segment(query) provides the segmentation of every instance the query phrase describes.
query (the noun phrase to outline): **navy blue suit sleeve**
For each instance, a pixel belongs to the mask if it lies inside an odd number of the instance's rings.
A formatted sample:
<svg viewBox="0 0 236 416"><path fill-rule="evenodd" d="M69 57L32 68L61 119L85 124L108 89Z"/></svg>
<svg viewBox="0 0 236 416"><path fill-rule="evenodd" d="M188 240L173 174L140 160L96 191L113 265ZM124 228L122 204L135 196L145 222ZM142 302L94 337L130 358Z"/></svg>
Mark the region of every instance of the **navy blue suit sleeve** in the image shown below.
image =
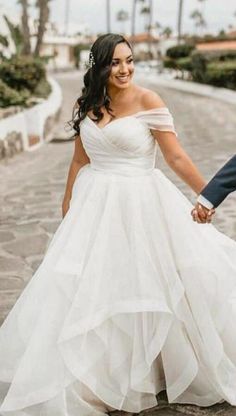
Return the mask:
<svg viewBox="0 0 236 416"><path fill-rule="evenodd" d="M205 188L201 191L201 195L202 195L213 204L214 207L216 207L232 192L236 190L236 155L226 163L217 173L211 180Z"/></svg>

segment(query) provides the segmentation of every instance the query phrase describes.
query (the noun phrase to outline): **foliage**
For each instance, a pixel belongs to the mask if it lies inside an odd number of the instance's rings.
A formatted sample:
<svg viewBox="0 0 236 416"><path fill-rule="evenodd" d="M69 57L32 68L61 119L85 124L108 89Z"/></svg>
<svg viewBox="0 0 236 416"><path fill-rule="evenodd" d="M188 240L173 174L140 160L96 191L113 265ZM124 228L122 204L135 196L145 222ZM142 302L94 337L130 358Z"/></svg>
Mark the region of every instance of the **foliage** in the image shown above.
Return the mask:
<svg viewBox="0 0 236 416"><path fill-rule="evenodd" d="M4 60L0 65L0 77L1 81L0 90L0 107L5 107L9 105L21 105L26 107L32 105L39 98L46 98L51 91L51 87L46 78L46 74L44 66L40 60L36 60L31 57L20 57L16 56L8 60Z"/></svg>
<svg viewBox="0 0 236 416"><path fill-rule="evenodd" d="M15 46L16 54L21 54L22 50L23 52L24 42L23 35L19 26L20 25L15 25L6 17L8 16L4 16L4 19L8 27L11 37L12 40Z"/></svg>
<svg viewBox="0 0 236 416"><path fill-rule="evenodd" d="M3 108L15 105L26 105L27 99L29 98L29 94L26 90L19 92L13 89L1 80L0 81L0 107Z"/></svg>
<svg viewBox="0 0 236 416"><path fill-rule="evenodd" d="M33 93L37 85L42 79L45 79L46 75L45 69L43 64L40 60L36 60L31 57L14 57L9 60L3 61L0 65L0 78L9 86L19 91L23 89L26 89Z"/></svg>
<svg viewBox="0 0 236 416"><path fill-rule="evenodd" d="M9 43L7 37L1 34L0 35L0 44L5 47L8 47L9 45Z"/></svg>
<svg viewBox="0 0 236 416"><path fill-rule="evenodd" d="M213 85L219 87L223 87L227 88L234 89L236 90L236 60L230 60L232 61L222 62L214 62L210 63L207 67L206 78L208 84Z"/></svg>
<svg viewBox="0 0 236 416"><path fill-rule="evenodd" d="M51 86L46 79L41 79L37 85L34 91L34 95L37 97L42 98L47 98L51 91Z"/></svg>
<svg viewBox="0 0 236 416"><path fill-rule="evenodd" d="M182 45L177 45L167 49L166 55L170 58L175 59L188 57L195 48L195 46L191 44L180 44Z"/></svg>
<svg viewBox="0 0 236 416"><path fill-rule="evenodd" d="M236 59L236 51L234 50L210 50L208 51L202 51L198 53L200 53L206 58L208 62L213 61L224 61Z"/></svg>
<svg viewBox="0 0 236 416"><path fill-rule="evenodd" d="M172 69L177 69L177 62L176 60L169 57L165 57L163 60L163 64L165 68Z"/></svg>
<svg viewBox="0 0 236 416"><path fill-rule="evenodd" d="M193 66L192 74L193 80L201 83L205 83L206 81L207 60L203 54L197 52L192 54L192 68Z"/></svg>
<svg viewBox="0 0 236 416"><path fill-rule="evenodd" d="M177 63L177 66L180 70L191 71L193 70L192 59L191 57L186 57L182 58L179 58L176 63Z"/></svg>

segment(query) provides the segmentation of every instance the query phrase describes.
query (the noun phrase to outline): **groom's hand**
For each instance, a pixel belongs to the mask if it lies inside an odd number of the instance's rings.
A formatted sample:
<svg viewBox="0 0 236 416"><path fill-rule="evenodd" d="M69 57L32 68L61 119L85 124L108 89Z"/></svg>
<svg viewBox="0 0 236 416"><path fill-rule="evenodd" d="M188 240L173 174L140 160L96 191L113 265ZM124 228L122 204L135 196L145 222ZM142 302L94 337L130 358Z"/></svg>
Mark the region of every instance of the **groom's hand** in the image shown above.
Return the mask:
<svg viewBox="0 0 236 416"><path fill-rule="evenodd" d="M191 212L191 213L193 220L194 221L198 223L210 223L215 212L215 210L214 208L210 209L208 209L199 203L197 203Z"/></svg>

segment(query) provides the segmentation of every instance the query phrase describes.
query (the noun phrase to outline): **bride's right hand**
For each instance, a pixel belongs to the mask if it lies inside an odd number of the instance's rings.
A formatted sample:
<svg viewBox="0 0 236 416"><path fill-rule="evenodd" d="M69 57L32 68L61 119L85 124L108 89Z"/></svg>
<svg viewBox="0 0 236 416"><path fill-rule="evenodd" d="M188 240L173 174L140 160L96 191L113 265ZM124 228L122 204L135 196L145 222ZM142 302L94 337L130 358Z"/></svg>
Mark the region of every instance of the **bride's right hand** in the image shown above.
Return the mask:
<svg viewBox="0 0 236 416"><path fill-rule="evenodd" d="M62 204L62 218L64 218L66 214L69 209L70 205L70 200L68 198L64 198Z"/></svg>

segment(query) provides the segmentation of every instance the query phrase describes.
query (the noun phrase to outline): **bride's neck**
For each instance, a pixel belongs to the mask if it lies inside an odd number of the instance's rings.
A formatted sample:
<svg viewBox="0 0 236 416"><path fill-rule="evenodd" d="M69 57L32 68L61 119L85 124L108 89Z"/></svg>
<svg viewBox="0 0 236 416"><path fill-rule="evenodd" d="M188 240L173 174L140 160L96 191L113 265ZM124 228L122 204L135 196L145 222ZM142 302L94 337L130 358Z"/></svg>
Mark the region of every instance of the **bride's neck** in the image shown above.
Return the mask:
<svg viewBox="0 0 236 416"><path fill-rule="evenodd" d="M111 99L111 101L115 104L118 100L118 102L124 100L129 96L133 89L133 85L130 85L128 88L124 89L114 87L110 86L108 89L108 94Z"/></svg>

